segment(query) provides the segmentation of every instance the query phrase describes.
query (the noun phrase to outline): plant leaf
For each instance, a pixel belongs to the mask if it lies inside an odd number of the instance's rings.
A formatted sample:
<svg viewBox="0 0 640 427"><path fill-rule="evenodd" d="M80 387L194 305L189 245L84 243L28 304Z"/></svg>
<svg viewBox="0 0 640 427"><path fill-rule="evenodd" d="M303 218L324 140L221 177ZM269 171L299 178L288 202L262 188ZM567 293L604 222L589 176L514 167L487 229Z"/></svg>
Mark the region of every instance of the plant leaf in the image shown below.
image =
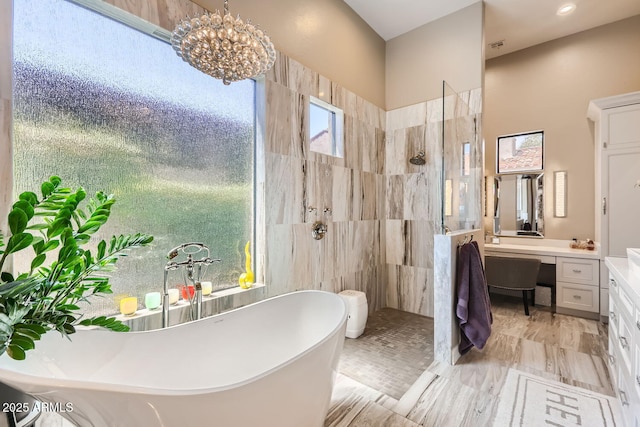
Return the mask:
<svg viewBox="0 0 640 427"><path fill-rule="evenodd" d="M2 280L4 282L13 282L14 280L14 279L13 275L8 272L2 272L0 275L0 280Z"/></svg>
<svg viewBox="0 0 640 427"><path fill-rule="evenodd" d="M59 245L59 240L51 240L45 244L43 249L42 252L47 252L57 248Z"/></svg>
<svg viewBox="0 0 640 427"><path fill-rule="evenodd" d="M90 219L90 220L86 222L83 226L81 226L78 230L79 233L87 233L91 234L94 233L99 230L99 229L103 224L103 222L94 221Z"/></svg>
<svg viewBox="0 0 640 427"><path fill-rule="evenodd" d="M49 229L47 233L47 237L50 238L60 235L65 229L68 225L69 224L69 220L65 218L57 218L49 225Z"/></svg>
<svg viewBox="0 0 640 427"><path fill-rule="evenodd" d="M32 260L31 265L31 271L35 270L37 268L43 264L46 259L46 254L42 254L38 255Z"/></svg>
<svg viewBox="0 0 640 427"><path fill-rule="evenodd" d="M14 207L11 211L8 216L8 221L11 232L14 235L21 233L25 230L29 219L27 215L23 210L18 207Z"/></svg>
<svg viewBox="0 0 640 427"><path fill-rule="evenodd" d="M19 201L15 202L12 208L14 209L17 208L23 211L27 214L28 220L30 220L34 215L34 208L32 204L25 200L17 200Z"/></svg>
<svg viewBox="0 0 640 427"><path fill-rule="evenodd" d="M41 192L43 197L46 198L50 196L53 192L55 189L55 185L50 182L43 182L41 186Z"/></svg>
<svg viewBox="0 0 640 427"><path fill-rule="evenodd" d="M62 181L60 177L55 175L53 175L49 178L49 182L50 182L57 188L61 182Z"/></svg>
<svg viewBox="0 0 640 427"><path fill-rule="evenodd" d="M28 233L18 233L11 236L7 244L5 251L6 254L14 253L27 247L30 246L33 240L33 236Z"/></svg>
<svg viewBox="0 0 640 427"><path fill-rule="evenodd" d="M9 344L6 351L9 356L15 360L24 360L25 358L25 352L22 348L17 345L11 344Z"/></svg>
<svg viewBox="0 0 640 427"><path fill-rule="evenodd" d="M20 323L15 326L20 330L27 329L34 331L40 335L43 335L49 330L41 325L32 323L28 324L22 323Z"/></svg>
<svg viewBox="0 0 640 427"><path fill-rule="evenodd" d="M31 350L35 348L35 345L33 340L27 337L21 336L16 336L14 335L11 340L10 346L14 345L18 346L25 351Z"/></svg>
<svg viewBox="0 0 640 427"><path fill-rule="evenodd" d="M103 240L101 240L98 244L98 250L97 255L96 255L98 259L102 259L104 257L106 249L106 242Z"/></svg>
<svg viewBox="0 0 640 427"><path fill-rule="evenodd" d="M27 191L28 192L24 192L19 195L19 200L23 200L28 202L31 206L35 206L36 205L38 201L37 196L35 193Z"/></svg>
<svg viewBox="0 0 640 427"><path fill-rule="evenodd" d="M110 317L108 318L104 316L100 316L95 318L87 319L82 320L79 324L85 326L98 326L118 332L126 332L131 329L126 325L114 317Z"/></svg>
<svg viewBox="0 0 640 427"><path fill-rule="evenodd" d="M30 329L24 328L17 328L14 330L14 334L20 335L26 337L28 337L33 340L38 340L41 338L41 334L39 334L36 332Z"/></svg>

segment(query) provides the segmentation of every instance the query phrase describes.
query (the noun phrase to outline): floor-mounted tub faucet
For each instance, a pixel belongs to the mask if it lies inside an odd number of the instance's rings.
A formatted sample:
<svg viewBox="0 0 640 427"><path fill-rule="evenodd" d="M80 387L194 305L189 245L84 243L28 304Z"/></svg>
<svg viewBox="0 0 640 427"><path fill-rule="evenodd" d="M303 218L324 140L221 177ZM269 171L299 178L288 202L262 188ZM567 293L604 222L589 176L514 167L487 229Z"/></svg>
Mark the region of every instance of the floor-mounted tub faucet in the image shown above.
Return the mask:
<svg viewBox="0 0 640 427"><path fill-rule="evenodd" d="M169 326L169 308L170 304L168 290L168 272L174 270L184 267L183 273L186 289L186 294L190 303L191 315L192 320L197 320L201 318L202 314L202 290L201 283L202 275L206 272L207 266L215 262L220 262L220 259L211 259L209 249L205 244L192 242L183 244L171 250L167 255L168 261L164 268L162 328ZM173 260L181 254L186 255L186 259L182 261L175 261ZM189 290L188 282L192 283L195 291L193 297ZM207 252L201 259L194 259L194 256L202 252ZM195 305L195 314L194 311L194 303Z"/></svg>

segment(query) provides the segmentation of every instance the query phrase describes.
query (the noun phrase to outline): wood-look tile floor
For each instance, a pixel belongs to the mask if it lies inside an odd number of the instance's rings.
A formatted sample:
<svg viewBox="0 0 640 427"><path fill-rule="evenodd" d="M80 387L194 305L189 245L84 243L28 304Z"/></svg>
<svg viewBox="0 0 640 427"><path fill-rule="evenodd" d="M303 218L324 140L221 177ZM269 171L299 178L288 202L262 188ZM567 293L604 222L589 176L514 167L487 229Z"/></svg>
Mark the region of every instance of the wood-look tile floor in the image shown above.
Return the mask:
<svg viewBox="0 0 640 427"><path fill-rule="evenodd" d="M548 307L533 307L529 317L525 316L519 299L492 295L492 308L494 319L491 337L482 352L475 349L461 358L456 366L449 366L436 362L432 363L401 397L397 398L350 378L348 372L340 372L334 388L330 409L324 426L356 427L385 426L492 426L498 406L498 398L510 367L547 378L614 396L607 363L607 326L595 321L552 313ZM402 346L397 346L397 352L403 352Z"/></svg>

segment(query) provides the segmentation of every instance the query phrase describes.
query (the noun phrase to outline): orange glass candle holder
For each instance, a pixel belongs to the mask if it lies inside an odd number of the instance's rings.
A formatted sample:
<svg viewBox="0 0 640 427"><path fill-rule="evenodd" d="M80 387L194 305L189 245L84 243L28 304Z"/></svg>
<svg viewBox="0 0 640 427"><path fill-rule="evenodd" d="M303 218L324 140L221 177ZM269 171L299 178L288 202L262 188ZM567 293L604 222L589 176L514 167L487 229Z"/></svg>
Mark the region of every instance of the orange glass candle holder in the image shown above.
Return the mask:
<svg viewBox="0 0 640 427"><path fill-rule="evenodd" d="M192 285L184 286L186 285L180 285L179 288L181 292L182 297L185 301L191 298L195 295L195 287Z"/></svg>

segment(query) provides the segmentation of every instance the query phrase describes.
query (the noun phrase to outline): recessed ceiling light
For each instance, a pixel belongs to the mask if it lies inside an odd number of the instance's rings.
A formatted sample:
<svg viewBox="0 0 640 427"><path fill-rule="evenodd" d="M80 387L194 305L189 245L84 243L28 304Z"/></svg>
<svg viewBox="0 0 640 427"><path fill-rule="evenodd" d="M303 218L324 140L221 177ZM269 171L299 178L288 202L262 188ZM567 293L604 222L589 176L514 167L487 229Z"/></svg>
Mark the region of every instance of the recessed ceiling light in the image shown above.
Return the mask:
<svg viewBox="0 0 640 427"><path fill-rule="evenodd" d="M571 13L576 10L576 5L572 3L568 3L563 5L557 10L557 15L564 16L562 15L567 15Z"/></svg>

